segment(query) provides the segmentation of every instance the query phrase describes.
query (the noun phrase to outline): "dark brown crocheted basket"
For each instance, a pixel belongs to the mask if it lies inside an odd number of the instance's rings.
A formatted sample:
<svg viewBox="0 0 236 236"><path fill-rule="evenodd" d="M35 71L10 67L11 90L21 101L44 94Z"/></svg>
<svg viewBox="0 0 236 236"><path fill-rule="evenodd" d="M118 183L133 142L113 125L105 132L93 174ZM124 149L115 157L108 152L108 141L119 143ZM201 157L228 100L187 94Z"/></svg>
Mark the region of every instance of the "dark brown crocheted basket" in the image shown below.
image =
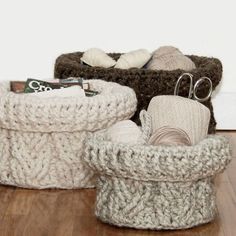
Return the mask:
<svg viewBox="0 0 236 236"><path fill-rule="evenodd" d="M186 71L180 70L168 71L158 70L138 69L134 68L126 70L113 68L106 69L99 67L92 67L81 64L80 59L84 52L77 52L75 53L64 54L58 57L56 61L54 74L55 78L60 78L62 79L70 77L82 77L86 79L103 79L103 80L116 82L122 85L129 86L135 90L138 100L138 107L136 112L132 119L139 124L139 113L141 109L146 109L152 97L159 95L173 95L176 82L180 75ZM213 91L221 80L222 74L222 64L217 58L211 58L195 56L188 56L193 60L197 68L191 71L194 77L194 82L201 77L204 76L211 78L213 85ZM202 103L210 109L211 113L211 119L209 127L209 133L215 133L216 122L214 116L211 100L207 100L209 101ZM183 80L181 84L179 95L187 96L189 88L189 81ZM208 90L207 84L201 84L198 91L199 96L204 96ZM111 53L108 54L116 60L120 57L121 53Z"/></svg>

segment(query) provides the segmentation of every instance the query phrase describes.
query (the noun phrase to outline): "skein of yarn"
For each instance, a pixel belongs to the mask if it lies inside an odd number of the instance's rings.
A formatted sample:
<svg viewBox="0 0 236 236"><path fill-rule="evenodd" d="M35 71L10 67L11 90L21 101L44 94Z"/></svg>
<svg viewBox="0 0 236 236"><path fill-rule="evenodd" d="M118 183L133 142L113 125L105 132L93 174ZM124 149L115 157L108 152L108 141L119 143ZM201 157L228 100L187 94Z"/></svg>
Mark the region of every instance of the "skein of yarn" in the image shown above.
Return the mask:
<svg viewBox="0 0 236 236"><path fill-rule="evenodd" d="M137 68L141 68L148 62L151 57L151 53L150 53L145 49L141 49L133 51L121 55L117 62L115 66L115 68L124 69Z"/></svg>
<svg viewBox="0 0 236 236"><path fill-rule="evenodd" d="M159 48L153 52L152 58L148 64L147 65L147 69L158 70L168 70L168 71L172 70L181 69L186 71L190 71L196 68L196 67L193 61L182 53L180 50L174 47L170 46L164 46Z"/></svg>
<svg viewBox="0 0 236 236"><path fill-rule="evenodd" d="M156 58L163 56L172 55L183 55L181 51L177 48L172 46L162 46L160 47L153 52L153 56L151 57Z"/></svg>
<svg viewBox="0 0 236 236"><path fill-rule="evenodd" d="M156 130L150 138L148 142L149 145L153 145L156 146L160 145L173 146L182 146L184 145L189 146L191 145L191 141L189 137L185 131L179 128L175 128L167 126L164 126Z"/></svg>
<svg viewBox="0 0 236 236"><path fill-rule="evenodd" d="M116 63L116 62L113 58L106 54L103 50L96 48L91 48L84 52L84 53L82 57L81 56L81 61L85 63L90 66L102 67L107 68L113 67Z"/></svg>

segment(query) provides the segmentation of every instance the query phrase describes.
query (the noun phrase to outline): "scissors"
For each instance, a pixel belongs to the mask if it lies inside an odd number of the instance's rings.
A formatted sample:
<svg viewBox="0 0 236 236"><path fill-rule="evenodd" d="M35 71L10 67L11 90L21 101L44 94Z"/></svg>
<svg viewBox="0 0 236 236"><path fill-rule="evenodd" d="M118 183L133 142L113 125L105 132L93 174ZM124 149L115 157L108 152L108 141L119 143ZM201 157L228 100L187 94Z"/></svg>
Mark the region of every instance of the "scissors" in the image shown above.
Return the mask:
<svg viewBox="0 0 236 236"><path fill-rule="evenodd" d="M189 73L183 73L178 79L175 87L174 94L174 95L178 95L179 93L179 89L181 82L182 81L184 77L188 77L190 82L190 85L188 97L189 99L193 99L199 102L203 102L208 100L211 96L212 92L212 82L210 78L206 77L201 77L201 78L197 80L195 84L193 84L193 75ZM197 96L197 90L200 84L204 83L202 82L207 82L209 85L209 90L207 95L206 96L206 97L201 98Z"/></svg>

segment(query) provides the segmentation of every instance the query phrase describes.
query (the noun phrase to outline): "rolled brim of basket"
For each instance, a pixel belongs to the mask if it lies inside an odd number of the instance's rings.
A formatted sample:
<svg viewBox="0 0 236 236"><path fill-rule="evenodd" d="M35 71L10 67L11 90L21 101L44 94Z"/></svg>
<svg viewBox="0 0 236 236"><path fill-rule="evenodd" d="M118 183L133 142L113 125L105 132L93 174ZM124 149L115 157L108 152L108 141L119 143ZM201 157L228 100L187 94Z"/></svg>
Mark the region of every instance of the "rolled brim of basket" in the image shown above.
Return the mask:
<svg viewBox="0 0 236 236"><path fill-rule="evenodd" d="M170 147L162 146L139 146L115 143L111 143L100 136L94 136L89 139L86 151L85 159L88 164L99 176L97 188L96 214L102 221L119 226L123 226L144 229L179 229L188 228L211 221L215 217L216 204L213 177L224 170L231 158L229 144L226 138L219 136L209 136L198 144L194 146L175 146Z"/></svg>
<svg viewBox="0 0 236 236"><path fill-rule="evenodd" d="M82 158L84 154L85 140L90 133L106 128L120 120L127 119L133 115L136 109L137 100L134 91L129 88L115 83L98 80L89 80L92 89L99 91L99 95L93 97L77 98L73 97L69 98L41 98L27 94L16 94L10 91L9 82L0 84L0 184L12 185L29 188L63 188L65 189L94 187L94 173L87 167Z"/></svg>
<svg viewBox="0 0 236 236"><path fill-rule="evenodd" d="M55 64L54 74L56 78L81 77L88 79L94 79L92 78L102 79L108 81L112 81L133 88L136 93L138 101L138 105L137 110L132 119L138 124L140 124L139 118L139 114L142 109L147 110L148 105L152 97L159 95L173 95L176 83L180 75L186 72L182 70L165 71L161 70L153 70L132 68L132 69L103 68L99 67L92 67L82 64L80 60L84 52L76 52L74 53L64 54L58 57ZM213 90L214 90L221 80L222 74L222 65L220 61L215 58L202 57L191 55L193 56L187 56L196 64L196 69L191 71L195 82L200 78L206 76L212 80ZM216 122L215 119L211 99L207 100L209 101L202 103L210 109L211 113L211 120L209 126L209 133L215 133ZM184 80L179 91L181 96L187 96L189 89L189 80ZM199 86L198 93L199 97L205 97L208 91L208 85L203 83ZM116 60L120 57L121 53L108 53L112 58Z"/></svg>

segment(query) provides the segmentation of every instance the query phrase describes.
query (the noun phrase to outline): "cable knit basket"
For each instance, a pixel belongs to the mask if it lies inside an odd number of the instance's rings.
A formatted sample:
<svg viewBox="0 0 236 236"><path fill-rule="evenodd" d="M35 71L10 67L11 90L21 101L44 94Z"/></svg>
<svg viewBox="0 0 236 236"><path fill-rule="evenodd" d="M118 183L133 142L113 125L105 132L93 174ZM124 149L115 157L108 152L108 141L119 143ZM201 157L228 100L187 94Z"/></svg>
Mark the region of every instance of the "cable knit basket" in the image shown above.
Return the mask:
<svg viewBox="0 0 236 236"><path fill-rule="evenodd" d="M67 189L76 188L85 188L94 186L94 173L86 166L82 160L84 153L85 139L89 133L105 128L121 120L127 119L133 115L136 109L137 100L134 91L129 88L115 83L98 80L90 80L91 88L100 92L98 96L81 98L41 98L26 94L16 94L9 91L9 83L0 83L0 183L2 184L19 186L29 188L63 188Z"/></svg>
<svg viewBox="0 0 236 236"><path fill-rule="evenodd" d="M56 61L54 74L56 78L79 77L77 76L83 77L86 79L91 79L95 78L120 83L118 84L129 86L135 90L138 100L138 104L137 111L132 119L137 123L140 124L139 118L139 114L142 109L146 110L152 97L159 95L173 95L175 86L179 76L186 71L181 70L165 71L159 70L138 69L134 68L130 69L125 69L93 67L81 64L80 59L84 52L77 52L75 53L64 54L58 57ZM189 56L196 66L196 69L192 70L191 72L194 78L194 82L204 76L211 78L213 85L213 91L221 80L222 74L222 64L218 59L212 58L193 56ZM215 133L216 122L214 116L214 115L211 99L206 102L202 103L210 109L211 113L211 119L209 127L209 133ZM189 85L186 79L181 85L179 95L188 96ZM199 86L198 95L203 97L207 93L208 89L204 83ZM120 57L121 53L109 53L109 55L116 60Z"/></svg>
<svg viewBox="0 0 236 236"><path fill-rule="evenodd" d="M194 146L177 146L173 147L157 146L130 146L126 144L113 143L106 141L104 137L96 135L88 140L88 144L86 150L85 160L93 170L99 174L97 187L96 208L95 213L98 218L105 222L119 226L131 227L142 229L178 229L189 228L201 224L209 222L214 218L216 211L216 207L214 183L213 179L215 175L224 170L231 158L228 141L224 137L218 136L209 136L198 144Z"/></svg>

